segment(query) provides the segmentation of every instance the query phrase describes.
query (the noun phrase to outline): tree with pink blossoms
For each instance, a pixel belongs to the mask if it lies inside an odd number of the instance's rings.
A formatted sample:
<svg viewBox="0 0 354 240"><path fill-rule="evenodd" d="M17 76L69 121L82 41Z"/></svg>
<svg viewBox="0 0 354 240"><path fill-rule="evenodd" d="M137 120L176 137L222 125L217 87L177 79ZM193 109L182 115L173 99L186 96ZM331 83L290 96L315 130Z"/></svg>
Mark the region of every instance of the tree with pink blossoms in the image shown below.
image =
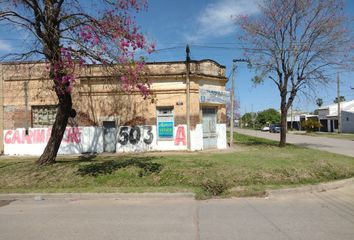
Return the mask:
<svg viewBox="0 0 354 240"><path fill-rule="evenodd" d="M343 9L345 4L340 0L271 0L263 2L259 5L260 13L252 16L239 16L236 21L242 32L240 40L244 45L245 53L251 61L258 74L253 80L256 84L262 83L266 78L274 83L280 94L281 130L279 146L283 148L286 144L287 113L294 100L299 94L312 92L328 83L333 77L333 72L337 68L345 65L353 48L353 42L348 28L346 28L347 21Z"/></svg>
<svg viewBox="0 0 354 240"><path fill-rule="evenodd" d="M50 78L53 82L53 88L58 99L58 108L50 139L43 153L36 163L42 165L54 163L70 116L74 114L72 107L72 97L71 92L75 84L75 75L83 64L90 63L99 63L114 71L123 89L127 91L138 89L145 99L149 94L149 83L145 78L141 77L144 72L144 59L135 59L135 52L144 51L151 53L154 49L154 45L148 43L138 27L134 18L135 14L147 8L147 0L105 0L97 1L95 10L84 8L79 0L2 0L0 4L0 22L5 22L28 32L36 41L31 50L18 54L11 54L5 57L10 57L14 60L35 59L44 59L47 64Z"/></svg>

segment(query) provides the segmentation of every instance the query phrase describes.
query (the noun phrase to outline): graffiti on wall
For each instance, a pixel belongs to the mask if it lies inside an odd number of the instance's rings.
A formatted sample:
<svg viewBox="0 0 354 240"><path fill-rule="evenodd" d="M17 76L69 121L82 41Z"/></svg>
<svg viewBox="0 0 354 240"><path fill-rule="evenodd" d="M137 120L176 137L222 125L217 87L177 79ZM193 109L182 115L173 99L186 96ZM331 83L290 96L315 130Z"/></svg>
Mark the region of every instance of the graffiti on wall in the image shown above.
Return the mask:
<svg viewBox="0 0 354 240"><path fill-rule="evenodd" d="M184 147L186 144L186 137L185 130L184 126L178 126L176 133L176 135L174 143L177 146L181 144L179 143L182 143Z"/></svg>
<svg viewBox="0 0 354 240"><path fill-rule="evenodd" d="M123 146L130 144L135 145L142 141L146 144L149 145L153 142L155 133L152 130L152 126L134 126L132 127L128 126L124 126L119 128L118 137L118 142ZM178 126L176 131L175 138L170 140L174 141L174 145L178 146L182 144L184 146L186 146L186 133L185 128L183 125L179 125L181 126Z"/></svg>
<svg viewBox="0 0 354 240"><path fill-rule="evenodd" d="M4 144L40 144L47 143L50 137L52 130L51 128L40 128L38 129L28 129L26 135L26 129L6 130L4 132ZM81 129L76 127L67 127L62 142L67 143L81 143Z"/></svg>
<svg viewBox="0 0 354 240"><path fill-rule="evenodd" d="M121 145L125 146L129 143L133 145L135 145L141 141L142 140L145 144L149 145L153 142L154 136L152 132L152 126L140 126L142 127L136 126L131 127L127 126L124 126L119 128L119 132L118 141Z"/></svg>

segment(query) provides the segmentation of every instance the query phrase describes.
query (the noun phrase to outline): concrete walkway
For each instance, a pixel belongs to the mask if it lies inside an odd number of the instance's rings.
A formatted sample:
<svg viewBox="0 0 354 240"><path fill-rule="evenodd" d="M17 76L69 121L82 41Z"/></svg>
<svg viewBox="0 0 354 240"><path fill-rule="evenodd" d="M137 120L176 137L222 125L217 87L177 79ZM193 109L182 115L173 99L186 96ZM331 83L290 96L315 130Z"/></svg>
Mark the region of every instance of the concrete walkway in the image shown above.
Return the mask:
<svg viewBox="0 0 354 240"><path fill-rule="evenodd" d="M20 198L12 202L5 201L0 208L0 239L8 240L70 240L83 239L92 240L111 239L178 240L218 240L243 239L282 240L286 239L307 240L352 240L354 235L354 184L339 189L318 193L303 193L279 195L268 198L249 198L220 200L198 201L187 195L175 197L164 197L160 195L155 197L132 195L128 198L123 198L119 195L75 195L60 195L43 199L30 197Z"/></svg>
<svg viewBox="0 0 354 240"><path fill-rule="evenodd" d="M295 144L295 145L312 148L330 152L335 153L341 154L349 156L354 157L354 141L338 139L325 137L316 137L300 135L291 134L287 134L287 143ZM254 130L242 129L237 128L235 131L239 133L259 137L279 141L280 137L280 133L275 133L263 132Z"/></svg>

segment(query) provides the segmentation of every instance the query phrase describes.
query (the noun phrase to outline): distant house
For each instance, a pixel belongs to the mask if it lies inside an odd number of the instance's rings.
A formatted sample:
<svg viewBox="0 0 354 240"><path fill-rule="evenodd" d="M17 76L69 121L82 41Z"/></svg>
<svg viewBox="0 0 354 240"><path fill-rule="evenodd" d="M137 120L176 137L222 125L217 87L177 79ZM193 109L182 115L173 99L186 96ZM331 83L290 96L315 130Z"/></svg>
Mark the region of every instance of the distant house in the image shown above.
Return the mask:
<svg viewBox="0 0 354 240"><path fill-rule="evenodd" d="M338 104L333 104L319 108L318 109L318 117L322 126L320 130L320 131L325 132L334 132L338 130ZM341 131L344 133L354 133L354 100L350 101L340 102L341 116Z"/></svg>
<svg viewBox="0 0 354 240"><path fill-rule="evenodd" d="M295 111L288 111L287 120L287 128L290 129L298 130L302 130L301 123L308 119L313 118L317 119L317 115L315 115L304 112L297 110L293 110Z"/></svg>

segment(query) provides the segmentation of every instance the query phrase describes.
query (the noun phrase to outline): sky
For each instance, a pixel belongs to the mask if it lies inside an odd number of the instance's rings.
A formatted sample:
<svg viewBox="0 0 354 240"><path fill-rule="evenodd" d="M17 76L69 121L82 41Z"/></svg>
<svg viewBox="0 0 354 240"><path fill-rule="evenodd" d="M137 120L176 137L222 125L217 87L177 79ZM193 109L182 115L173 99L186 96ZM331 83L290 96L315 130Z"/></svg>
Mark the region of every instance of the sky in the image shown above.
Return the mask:
<svg viewBox="0 0 354 240"><path fill-rule="evenodd" d="M142 30L150 41L155 42L157 51L148 56L148 61L185 61L185 50L186 44L190 44L191 60L213 59L226 67L226 76L231 78L232 60L244 57L242 51L236 42L239 35L239 30L232 20L232 16L243 14L253 15L260 14L257 5L257 0L149 0L148 10L140 13L137 17L137 21ZM256 112L269 108L279 109L280 97L275 84L267 80L263 84L255 86L251 80L256 74L253 70L248 68L246 64L239 63L237 67L236 74L236 83L235 94L240 103L241 114L252 111ZM315 98L322 98L325 105L332 104L337 93L335 79L337 75L333 74L333 82L328 86L319 88L317 93L307 97L297 97L293 105L294 109L310 112L316 109ZM16 29L9 30L6 26L0 25L0 56L16 49L22 46L24 35ZM354 100L354 91L350 87L354 87L354 79L353 72L341 72L340 76L341 80L341 95L345 96L346 100ZM353 19L354 13L354 0L347 0L345 10L346 14ZM226 85L229 87L231 80Z"/></svg>

